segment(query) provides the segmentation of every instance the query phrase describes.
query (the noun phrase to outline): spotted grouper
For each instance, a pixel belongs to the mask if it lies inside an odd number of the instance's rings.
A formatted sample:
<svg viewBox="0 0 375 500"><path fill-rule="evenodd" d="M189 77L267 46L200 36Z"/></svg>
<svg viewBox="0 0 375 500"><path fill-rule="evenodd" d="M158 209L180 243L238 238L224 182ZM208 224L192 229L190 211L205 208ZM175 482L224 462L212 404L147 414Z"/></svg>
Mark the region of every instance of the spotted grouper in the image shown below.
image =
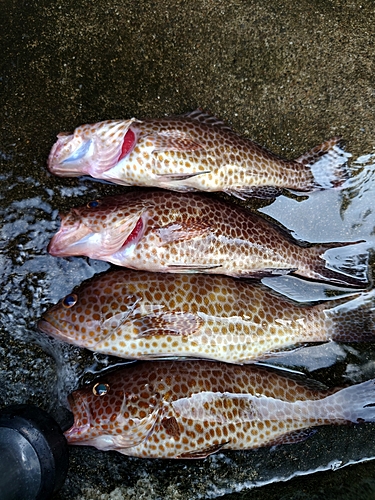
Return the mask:
<svg viewBox="0 0 375 500"><path fill-rule="evenodd" d="M42 331L59 339L100 353L135 359L161 359L169 357L198 357L234 363L247 363L300 343L325 342L330 340L347 341L375 341L375 301L373 292L368 292L351 299L338 299L325 304L305 305L297 304L267 289L261 285L218 275L148 273L122 269L102 274L83 284L44 313L38 325Z"/></svg>
<svg viewBox="0 0 375 500"><path fill-rule="evenodd" d="M269 197L277 196L285 188L303 192L340 186L347 176L346 162L348 157L338 146L340 139L336 137L329 140L293 161L284 160L249 140L239 136L220 120L199 109L181 116L158 119L139 120L134 118L127 120L114 120L78 126L73 133L60 133L49 155L48 166L51 172L60 176L77 176L88 174L93 177L124 185L132 185L164 188L176 191L223 191L241 198L248 196Z"/></svg>
<svg viewBox="0 0 375 500"><path fill-rule="evenodd" d="M64 433L69 443L77 445L90 445L102 450L115 450L126 455L151 458L203 458L219 450L249 449L280 444L296 443L309 437L316 426L375 421L375 379L349 387L329 390L312 389L300 382L287 377L281 372L273 371L251 365L240 366L208 361L155 361L137 363L105 375L90 385L71 394L69 400L74 417L74 425Z"/></svg>
<svg viewBox="0 0 375 500"><path fill-rule="evenodd" d="M177 193L158 190L154 191L136 191L93 201L82 207L74 208L66 215L61 215L61 226L50 242L49 251L53 256L86 256L134 269L163 272L198 272L229 275L235 277L249 277L256 278L293 273L302 277L358 287L366 286L368 282L368 252L357 253L352 244L323 244L308 246L299 244L285 231L257 214L235 204L197 193ZM328 268L325 252L337 246L342 247L335 250L334 267ZM339 267L340 260L344 264Z"/></svg>

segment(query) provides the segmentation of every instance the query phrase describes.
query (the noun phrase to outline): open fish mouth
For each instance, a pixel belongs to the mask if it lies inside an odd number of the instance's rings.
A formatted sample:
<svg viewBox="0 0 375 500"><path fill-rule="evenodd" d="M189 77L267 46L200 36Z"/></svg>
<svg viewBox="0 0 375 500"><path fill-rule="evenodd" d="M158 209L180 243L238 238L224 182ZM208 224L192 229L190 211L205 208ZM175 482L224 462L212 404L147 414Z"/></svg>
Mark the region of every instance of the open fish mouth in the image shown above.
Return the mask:
<svg viewBox="0 0 375 500"><path fill-rule="evenodd" d="M82 255L83 249L86 246L88 238L93 234L91 229L78 221L73 225L69 224L68 227L65 223L67 216L60 215L61 221L61 226L59 230L52 238L47 249L51 255L60 257L76 255Z"/></svg>
<svg viewBox="0 0 375 500"><path fill-rule="evenodd" d="M50 172L56 175L63 176L78 176L82 175L82 171L79 171L76 166L77 165L68 159L76 157L80 150L85 147L85 143L78 146L75 151L72 151L73 148L68 145L74 141L74 134L66 133L63 132L58 135L58 139L51 149L47 162L47 165Z"/></svg>
<svg viewBox="0 0 375 500"><path fill-rule="evenodd" d="M85 399L78 394L74 392L68 395L68 402L70 409L73 414L74 418L74 423L64 434L69 444L70 443L78 443L84 439L85 434L89 431L90 427L90 412Z"/></svg>
<svg viewBox="0 0 375 500"><path fill-rule="evenodd" d="M87 256L91 258L104 259L108 258L119 252L122 254L131 254L138 243L143 236L146 230L148 217L147 212L143 210L133 215L125 217L123 220L111 227L94 230L84 224L79 220L71 221L75 214L60 215L61 221L61 226L59 230L52 238L48 246L48 251L51 255L60 257L77 256Z"/></svg>

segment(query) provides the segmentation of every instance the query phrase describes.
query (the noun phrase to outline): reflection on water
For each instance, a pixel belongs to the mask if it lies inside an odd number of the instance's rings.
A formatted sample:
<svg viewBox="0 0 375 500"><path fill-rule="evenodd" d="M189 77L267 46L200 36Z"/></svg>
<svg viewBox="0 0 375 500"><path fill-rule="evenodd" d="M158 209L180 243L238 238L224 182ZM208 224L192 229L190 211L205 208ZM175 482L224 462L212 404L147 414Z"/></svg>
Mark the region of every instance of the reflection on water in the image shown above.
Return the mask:
<svg viewBox="0 0 375 500"><path fill-rule="evenodd" d="M64 198L67 206L77 205L81 196L92 198L105 194L106 185L79 179L70 184L60 181L44 187L30 176L2 175L0 196L2 200L0 240L2 278L0 318L3 332L16 342L41 346L56 362L57 379L49 394L55 396L45 406L63 404L68 392L100 371L119 362L115 359L90 354L84 350L49 339L36 330L35 324L47 307L56 302L84 280L109 268L108 264L84 258L54 258L47 254L46 246L59 225L58 217L59 201ZM129 459L112 454L100 454L102 467L110 473L115 463L119 477L131 477L135 484L147 475L148 487L160 488L162 480L178 480L173 491L189 491L192 498L214 498L222 494L289 478L299 474L339 467L375 457L372 441L373 424L354 427L321 429L305 443L247 452L220 453L200 463L192 462L188 464ZM366 155L351 162L356 177L342 190L321 191L300 199L283 195L259 211L278 221L293 232L299 239L311 242L336 242L365 240L366 249L373 249L375 240L373 213L375 207L374 188L374 155ZM267 363L287 368L328 386L358 382L375 377L375 349L371 344L357 345L331 343L307 347L268 359ZM322 300L353 291L307 282L291 277L266 279L267 284L300 301ZM95 465L99 451L87 449L71 451L73 457L85 456L88 478L96 469ZM12 348L2 345L1 356L13 356ZM7 203L8 193L17 189L18 196ZM39 366L43 364L43 355L39 353ZM137 465L129 471L129 462ZM18 386L14 383L14 391L19 391Z"/></svg>

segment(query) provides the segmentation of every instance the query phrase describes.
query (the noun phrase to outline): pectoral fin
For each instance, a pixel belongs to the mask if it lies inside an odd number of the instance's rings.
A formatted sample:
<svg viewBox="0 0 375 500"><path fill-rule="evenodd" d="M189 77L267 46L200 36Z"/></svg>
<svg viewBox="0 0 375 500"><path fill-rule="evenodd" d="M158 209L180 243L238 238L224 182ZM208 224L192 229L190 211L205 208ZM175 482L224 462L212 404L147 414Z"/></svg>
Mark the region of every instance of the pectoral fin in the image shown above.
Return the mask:
<svg viewBox="0 0 375 500"><path fill-rule="evenodd" d="M116 449L121 451L121 449L133 447L138 445L145 441L152 431L155 425L161 410L157 408L144 418L137 423L136 432L129 434L126 433L117 435L113 437L113 444L107 449ZM120 416L117 420L121 420Z"/></svg>
<svg viewBox="0 0 375 500"><path fill-rule="evenodd" d="M203 324L203 320L194 314L176 311L170 312L162 312L146 316L133 321L133 325L138 333L137 338L172 335L191 335L197 333Z"/></svg>
<svg viewBox="0 0 375 500"><path fill-rule="evenodd" d="M219 263L219 265L209 265L187 264L177 264L175 265L171 265L167 266L167 269L172 272L203 273L213 269L221 268L222 267Z"/></svg>
<svg viewBox="0 0 375 500"><path fill-rule="evenodd" d="M204 174L210 173L209 169L206 171L202 171L190 173L178 173L162 174L156 175L156 177L159 181L164 182L174 182L186 180L193 177Z"/></svg>
<svg viewBox="0 0 375 500"><path fill-rule="evenodd" d="M180 241L184 241L189 240L195 238L201 238L209 234L211 230L211 225L201 220L197 219L193 219L185 221L177 221L166 226L162 227L157 230L159 236L163 243L168 243Z"/></svg>
<svg viewBox="0 0 375 500"><path fill-rule="evenodd" d="M154 152L165 151L169 151L186 152L198 150L203 149L202 145L187 134L179 131L173 130L169 130L148 138L154 143Z"/></svg>

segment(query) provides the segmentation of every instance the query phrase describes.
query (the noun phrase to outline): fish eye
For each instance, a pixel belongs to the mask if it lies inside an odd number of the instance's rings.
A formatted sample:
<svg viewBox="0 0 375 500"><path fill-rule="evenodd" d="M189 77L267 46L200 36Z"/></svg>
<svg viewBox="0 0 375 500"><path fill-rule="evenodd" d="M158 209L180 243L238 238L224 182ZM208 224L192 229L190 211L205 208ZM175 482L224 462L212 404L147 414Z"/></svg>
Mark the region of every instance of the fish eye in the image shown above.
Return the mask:
<svg viewBox="0 0 375 500"><path fill-rule="evenodd" d="M63 306L67 308L70 308L75 305L78 299L78 296L75 294L70 294L66 296L62 301Z"/></svg>
<svg viewBox="0 0 375 500"><path fill-rule="evenodd" d="M93 200L87 203L87 208L97 208L100 204L99 200Z"/></svg>
<svg viewBox="0 0 375 500"><path fill-rule="evenodd" d="M96 383L93 387L92 391L95 396L102 396L108 393L108 392L110 388L108 384L106 383Z"/></svg>

